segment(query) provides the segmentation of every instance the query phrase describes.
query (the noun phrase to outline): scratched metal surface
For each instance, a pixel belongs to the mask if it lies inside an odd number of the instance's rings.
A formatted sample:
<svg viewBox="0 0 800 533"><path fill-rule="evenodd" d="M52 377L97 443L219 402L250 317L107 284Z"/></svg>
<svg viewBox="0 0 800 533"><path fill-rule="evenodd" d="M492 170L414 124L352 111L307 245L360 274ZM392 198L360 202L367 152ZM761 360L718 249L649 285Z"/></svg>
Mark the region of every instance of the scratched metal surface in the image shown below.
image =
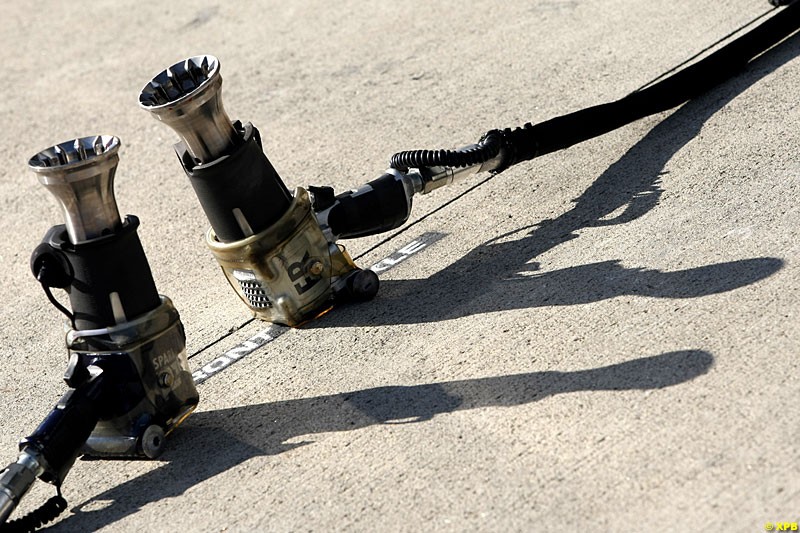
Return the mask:
<svg viewBox="0 0 800 533"><path fill-rule="evenodd" d="M546 530L576 528L617 531L762 530L766 522L798 520L798 362L800 299L798 177L797 37L766 55L739 77L679 110L646 119L590 142L516 167L482 184L480 177L416 200L411 226L400 234L352 241L347 246L361 264L381 269L382 291L372 303L340 308L302 329L290 330L250 321L201 241L207 223L172 153L173 134L136 107L138 91L154 72L188 55L211 52L221 59L227 110L261 128L268 154L288 185L329 184L344 190L379 175L397 149L466 145L488 129L540 120L622 96L769 8L764 1L650 2L646 0L493 2L299 2L225 3L205 1L148 4L123 0L80 6L56 2L6 6L0 25L0 58L4 67L0 164L2 333L0 352L0 461L13 460L18 439L32 431L63 390L64 353L61 321L28 272L28 254L61 215L24 163L36 151L67 138L98 133L118 134L123 143L116 187L119 208L142 219L140 234L160 291L172 297L186 324L192 369L200 383L201 404L158 461L79 461L64 484L70 508L52 531L289 531ZM40 484L23 503L28 510L50 492Z"/></svg>

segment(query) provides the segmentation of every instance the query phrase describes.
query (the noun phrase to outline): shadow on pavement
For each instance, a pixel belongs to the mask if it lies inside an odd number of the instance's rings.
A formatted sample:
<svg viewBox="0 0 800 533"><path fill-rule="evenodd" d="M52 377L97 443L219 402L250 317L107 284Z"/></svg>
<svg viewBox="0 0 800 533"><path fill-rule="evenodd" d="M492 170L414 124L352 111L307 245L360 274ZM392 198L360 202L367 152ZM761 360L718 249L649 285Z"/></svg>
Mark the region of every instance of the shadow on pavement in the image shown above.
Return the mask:
<svg viewBox="0 0 800 533"><path fill-rule="evenodd" d="M628 223L656 207L662 191L661 183L665 165L680 149L695 137L708 119L738 95L800 53L799 33L758 58L741 74L710 93L686 104L656 126L598 178L575 202L574 207L557 218L539 223L523 238L498 242L502 237L479 246L457 261L427 279L382 281L377 298L367 305L345 307L305 326L313 328L434 322L488 312L548 305L572 305L632 294L668 298L692 298L731 290L751 284L774 274L784 263L778 258L754 258L671 272L622 267L619 261L608 261L529 275L519 270L538 266L530 261L563 243L576 238L581 229Z"/></svg>
<svg viewBox="0 0 800 533"><path fill-rule="evenodd" d="M800 37L793 37L754 62L743 74L708 95L685 105L657 126L603 174L576 201L574 208L555 219L544 222L523 238L506 242L496 239L481 246L430 279L386 282L378 300L366 306L344 308L315 322L316 327L434 321L520 306L582 303L629 293L672 298L691 298L738 288L769 276L782 266L777 258L756 258L673 272L623 268L614 260L543 273L519 273L533 258L575 237L582 228L630 222L653 208L659 202L661 173L666 162L697 134L706 120L733 98L784 63L797 56ZM108 490L73 508L75 513L49 529L66 531L99 529L134 513L148 503L183 494L188 489L257 456L275 455L311 443L293 440L307 435L356 430L380 424L420 423L440 415L468 409L518 406L567 392L656 389L684 383L709 371L714 359L710 353L696 350L665 353L600 368L573 372L539 372L412 386L393 386L197 413L174 436L160 467ZM527 293L509 289L510 283L526 284ZM623 213L612 220L605 219L622 208ZM369 313L373 319L359 319Z"/></svg>
<svg viewBox="0 0 800 533"><path fill-rule="evenodd" d="M594 369L569 372L537 372L410 386L388 386L324 396L305 398L196 413L179 429L162 458L166 462L155 470L121 484L73 508L75 514L53 526L52 530L93 530L112 524L151 502L180 495L193 486L242 463L255 456L275 455L313 442L288 442L296 438L315 434L356 430L379 424L420 423L447 413L478 408L519 406L560 394L579 391L641 390L658 389L684 383L708 372L715 360L707 351L690 350L667 353Z"/></svg>

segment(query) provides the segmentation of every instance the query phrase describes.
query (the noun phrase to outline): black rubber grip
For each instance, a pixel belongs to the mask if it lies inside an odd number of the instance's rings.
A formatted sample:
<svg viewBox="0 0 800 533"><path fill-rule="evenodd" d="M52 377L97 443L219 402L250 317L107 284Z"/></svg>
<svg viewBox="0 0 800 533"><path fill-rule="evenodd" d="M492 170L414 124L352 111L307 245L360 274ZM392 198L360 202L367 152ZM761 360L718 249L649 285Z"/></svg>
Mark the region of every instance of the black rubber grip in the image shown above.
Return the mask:
<svg viewBox="0 0 800 533"><path fill-rule="evenodd" d="M336 201L328 216L328 223L333 233L341 238L350 238L361 237L387 231L400 226L407 220L410 213L410 203L407 197L402 181L392 174L385 174L355 191L350 191L336 196Z"/></svg>
<svg viewBox="0 0 800 533"><path fill-rule="evenodd" d="M70 389L31 435L20 442L20 450L29 446L39 451L46 461L46 469L41 478L45 481L60 485L75 461L83 444L87 441L99 419L99 411L104 402L107 382L102 374L75 389Z"/></svg>
<svg viewBox="0 0 800 533"><path fill-rule="evenodd" d="M226 155L206 164L197 164L181 142L175 146L176 152L209 221L217 237L224 242L237 241L247 236L235 214L237 208L254 234L262 231L278 220L288 210L293 197L262 150L260 139L257 129L249 122L242 127L236 124L243 137L242 142L232 154Z"/></svg>
<svg viewBox="0 0 800 533"><path fill-rule="evenodd" d="M128 215L122 227L115 233L76 245L70 242L64 225L53 226L45 236L44 241L57 253L61 253L66 260L71 280L67 290L75 320L75 326L77 330L102 328L116 325L116 320L110 298L111 293L118 293L126 319L132 319L159 306L160 300L150 268L136 231L139 225L138 217Z"/></svg>

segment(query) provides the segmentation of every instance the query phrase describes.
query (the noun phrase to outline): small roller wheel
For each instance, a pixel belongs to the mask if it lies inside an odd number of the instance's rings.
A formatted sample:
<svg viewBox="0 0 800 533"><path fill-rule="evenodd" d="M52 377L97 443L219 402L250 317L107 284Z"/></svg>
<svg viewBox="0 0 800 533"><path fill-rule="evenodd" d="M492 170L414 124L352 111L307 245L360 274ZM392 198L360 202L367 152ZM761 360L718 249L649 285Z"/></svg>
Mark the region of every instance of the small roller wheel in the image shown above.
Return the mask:
<svg viewBox="0 0 800 533"><path fill-rule="evenodd" d="M163 452L165 441L165 434L163 428L157 425L150 425L145 430L142 435L139 445L140 450L147 458L154 459L158 457Z"/></svg>
<svg viewBox="0 0 800 533"><path fill-rule="evenodd" d="M358 270L349 277L347 281L350 297L356 301L367 301L373 299L376 295L378 291L380 283L377 274L371 270Z"/></svg>

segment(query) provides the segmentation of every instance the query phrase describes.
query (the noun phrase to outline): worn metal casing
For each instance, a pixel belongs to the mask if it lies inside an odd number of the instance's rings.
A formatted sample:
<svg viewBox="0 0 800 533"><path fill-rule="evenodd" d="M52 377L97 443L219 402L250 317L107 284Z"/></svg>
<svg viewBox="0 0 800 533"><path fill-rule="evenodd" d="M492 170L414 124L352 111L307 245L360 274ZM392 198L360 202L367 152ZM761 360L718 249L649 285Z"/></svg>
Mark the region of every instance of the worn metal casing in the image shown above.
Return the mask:
<svg viewBox="0 0 800 533"><path fill-rule="evenodd" d="M199 402L199 396L190 372L185 347L185 337L179 314L168 297L161 296L161 305L154 310L132 320L112 327L94 330L69 330L66 339L69 352L80 357L84 366L99 366L105 372L111 372L121 393L121 399L115 413L100 420L81 451L89 455L105 457L128 457L132 456L155 457L160 453L164 437L189 416Z"/></svg>
<svg viewBox="0 0 800 533"><path fill-rule="evenodd" d="M326 239L313 212L308 192L298 186L289 208L278 221L263 231L238 241L226 243L218 240L212 228L207 231L206 241L232 287L257 318L290 326L296 326L325 312L332 306L337 281L357 268L344 250Z"/></svg>

